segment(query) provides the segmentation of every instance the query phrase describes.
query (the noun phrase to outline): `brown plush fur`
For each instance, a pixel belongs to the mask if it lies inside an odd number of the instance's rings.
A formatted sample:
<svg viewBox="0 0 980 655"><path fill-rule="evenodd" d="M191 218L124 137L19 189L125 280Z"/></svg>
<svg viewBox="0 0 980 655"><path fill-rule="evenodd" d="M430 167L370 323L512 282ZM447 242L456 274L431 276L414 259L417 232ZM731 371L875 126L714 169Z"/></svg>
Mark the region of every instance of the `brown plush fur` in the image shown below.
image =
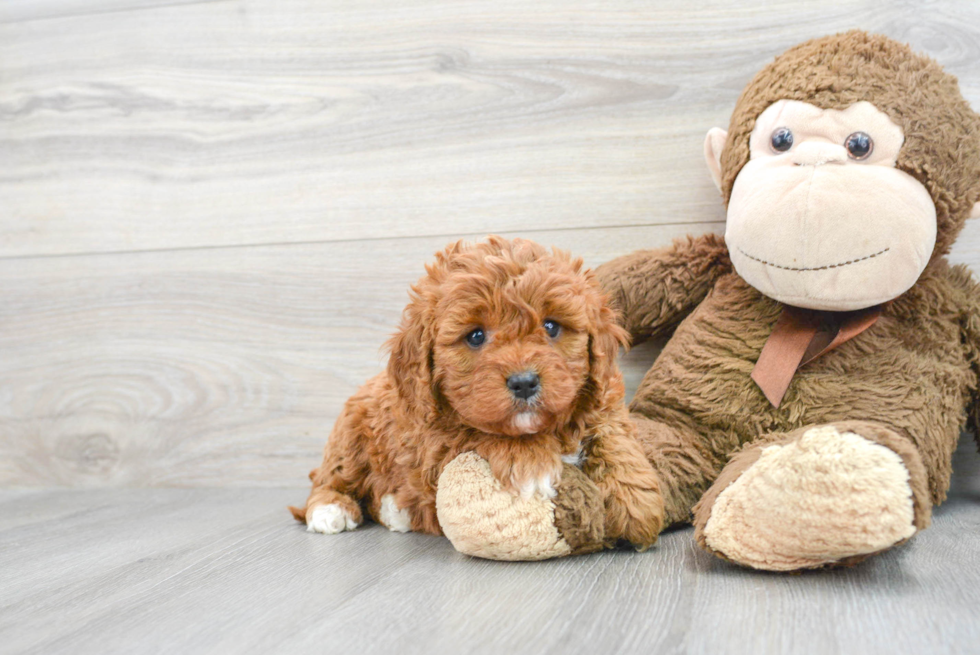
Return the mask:
<svg viewBox="0 0 980 655"><path fill-rule="evenodd" d="M910 472L917 528L927 526L930 506L945 499L951 471L951 454L970 413L974 429L980 413L980 288L965 267L950 267L944 258L980 193L980 121L959 94L955 81L933 62L886 38L854 32L804 43L779 57L747 86L735 109L722 162L722 186L726 202L739 169L749 160L748 140L758 114L778 99L794 99L837 110L864 99L871 102L904 128L906 137L897 165L924 184L936 205L939 235L933 257L915 286L885 307L880 320L870 329L798 370L779 409L772 406L749 376L782 308L779 303L760 294L733 271L722 238L711 234L682 241L667 249L637 252L605 264L595 271L635 340L668 333L680 322L630 404L638 436L660 479L667 525L691 520L692 507L713 482L719 481L695 512L700 526L707 520L714 497L750 465L762 444L785 440L808 427L837 423L900 454Z"/></svg>
<svg viewBox="0 0 980 655"><path fill-rule="evenodd" d="M561 480L556 489L554 518L556 529L572 550L571 554L583 554L601 549L605 541L604 530L606 511L600 494L595 493L595 487L587 476L574 466L566 464Z"/></svg>
<svg viewBox="0 0 980 655"><path fill-rule="evenodd" d="M412 530L440 535L435 503L437 481L445 465L462 452L473 451L486 459L501 485L516 492L530 481L550 476L554 484L560 482L563 457L584 449L586 474L597 484L605 501L605 538L625 538L643 548L653 543L661 527L662 509L656 477L634 438L625 407L622 377L616 365L617 349L627 340L592 273L582 270L582 262L559 250L550 253L530 241L493 237L475 246L458 242L446 248L414 287L398 333L391 339L387 371L366 383L346 404L325 447L323 464L311 473L313 488L305 508L292 510L298 520L308 520L317 505L339 503L361 522L361 504L378 521L382 497L392 493L398 508L409 511ZM506 386L508 375L530 369L539 373L542 392L529 403L516 400ZM477 349L466 344L465 336L479 326L485 330L488 340ZM535 411L533 434L515 422L516 413ZM549 318L563 326L557 338L548 337L542 325Z"/></svg>
<svg viewBox="0 0 980 655"><path fill-rule="evenodd" d="M951 278L955 286L962 291L960 297L966 308L963 328L965 341L972 370L979 383L974 390L968 413L968 429L973 431L979 449L980 447L980 293L970 274L969 270L964 267L954 267L951 271Z"/></svg>
<svg viewBox="0 0 980 655"><path fill-rule="evenodd" d="M730 270L719 277L710 293L677 329L639 387L631 406L638 437L658 473L665 504L666 524L689 521L692 506L720 472L731 453L772 433L788 433L797 428L847 420L871 420L908 436L917 447L928 472L931 502L942 502L948 487L951 455L966 420L965 407L977 402L976 334L966 338L977 322L976 298L980 297L980 289L964 267L951 267L941 258L931 264L914 288L887 306L877 325L798 371L779 409L773 407L749 375L779 315L780 305L756 291ZM695 240L706 247L692 250L690 242L681 243L667 253L649 252L650 281L655 281L660 262L677 251L702 252L717 244L721 237L706 235ZM632 287L632 299L619 299L618 304L640 310L645 306L643 288ZM597 269L601 279L617 278L618 259ZM684 297L684 284L669 290L674 299Z"/></svg>

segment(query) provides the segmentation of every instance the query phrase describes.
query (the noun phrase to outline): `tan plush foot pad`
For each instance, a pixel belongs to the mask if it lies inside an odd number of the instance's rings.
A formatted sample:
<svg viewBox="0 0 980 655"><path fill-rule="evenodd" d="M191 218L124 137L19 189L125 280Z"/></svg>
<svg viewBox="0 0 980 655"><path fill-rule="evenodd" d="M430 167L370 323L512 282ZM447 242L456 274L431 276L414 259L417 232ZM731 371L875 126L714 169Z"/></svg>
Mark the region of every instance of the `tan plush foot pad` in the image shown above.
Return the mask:
<svg viewBox="0 0 980 655"><path fill-rule="evenodd" d="M705 544L726 558L753 568L780 571L814 568L883 550L912 536L915 531L912 493L908 472L899 456L890 449L850 432L841 433L831 425L807 430L798 441L764 448L757 461L718 496L704 529Z"/></svg>
<svg viewBox="0 0 980 655"><path fill-rule="evenodd" d="M463 453L447 465L439 479L436 501L438 519L444 533L458 551L471 556L497 560L541 560L601 548L603 509L598 490L576 469L567 466L563 477L582 483L569 486L564 479L557 489L558 497L553 501L538 495L527 498L504 490L494 477L487 462L474 453ZM556 526L556 508L558 523L566 527L567 539Z"/></svg>

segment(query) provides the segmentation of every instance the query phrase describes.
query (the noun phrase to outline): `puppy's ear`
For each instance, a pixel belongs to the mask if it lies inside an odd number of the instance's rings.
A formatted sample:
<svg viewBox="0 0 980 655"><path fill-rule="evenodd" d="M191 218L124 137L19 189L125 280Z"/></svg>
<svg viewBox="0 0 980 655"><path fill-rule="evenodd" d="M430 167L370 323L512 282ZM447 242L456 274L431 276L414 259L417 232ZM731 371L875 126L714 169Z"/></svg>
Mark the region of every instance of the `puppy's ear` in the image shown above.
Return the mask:
<svg viewBox="0 0 980 655"><path fill-rule="evenodd" d="M622 396L624 393L622 379L617 363L618 352L620 347L628 348L630 341L629 333L619 325L615 311L610 308L602 297L590 323L589 334L590 378L595 390L595 402L599 404L614 402L616 398L606 398L607 394L614 393Z"/></svg>
<svg viewBox="0 0 980 655"><path fill-rule="evenodd" d="M425 281L412 287L412 300L403 312L399 330L387 343L390 354L387 366L387 374L395 386L407 413L420 422L430 422L435 418L436 403L433 385L433 360L434 330L427 295L424 291Z"/></svg>

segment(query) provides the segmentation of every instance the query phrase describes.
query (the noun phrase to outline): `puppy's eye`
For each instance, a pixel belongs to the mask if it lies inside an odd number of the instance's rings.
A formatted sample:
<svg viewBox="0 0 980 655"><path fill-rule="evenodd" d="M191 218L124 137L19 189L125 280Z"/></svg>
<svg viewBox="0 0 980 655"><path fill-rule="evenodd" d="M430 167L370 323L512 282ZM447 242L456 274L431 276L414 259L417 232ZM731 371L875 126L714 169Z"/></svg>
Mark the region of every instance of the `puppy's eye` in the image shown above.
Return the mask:
<svg viewBox="0 0 980 655"><path fill-rule="evenodd" d="M775 129L771 136L770 143L772 149L777 152L786 152L792 147L794 139L791 131L788 128L783 127Z"/></svg>
<svg viewBox="0 0 980 655"><path fill-rule="evenodd" d="M856 160L861 160L867 158L872 153L874 145L872 139L868 134L861 132L856 132L847 137L844 145L848 152L849 157Z"/></svg>
<svg viewBox="0 0 980 655"><path fill-rule="evenodd" d="M474 348L478 348L485 342L486 338L485 331L481 328L476 328L465 336L465 340L468 345Z"/></svg>
<svg viewBox="0 0 980 655"><path fill-rule="evenodd" d="M550 338L555 338L559 335L561 328L560 324L554 320L548 319L543 324L544 329Z"/></svg>

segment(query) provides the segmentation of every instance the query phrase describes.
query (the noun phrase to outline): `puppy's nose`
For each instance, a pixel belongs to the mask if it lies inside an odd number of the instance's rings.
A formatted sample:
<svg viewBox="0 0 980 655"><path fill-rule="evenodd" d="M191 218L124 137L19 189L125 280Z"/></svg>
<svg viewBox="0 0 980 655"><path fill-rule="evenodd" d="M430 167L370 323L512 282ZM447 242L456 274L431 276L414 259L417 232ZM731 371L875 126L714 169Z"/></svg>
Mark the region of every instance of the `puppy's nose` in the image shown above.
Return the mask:
<svg viewBox="0 0 980 655"><path fill-rule="evenodd" d="M507 386L515 397L525 400L537 394L540 388L540 378L534 371L525 371L523 372L510 375L507 379Z"/></svg>

